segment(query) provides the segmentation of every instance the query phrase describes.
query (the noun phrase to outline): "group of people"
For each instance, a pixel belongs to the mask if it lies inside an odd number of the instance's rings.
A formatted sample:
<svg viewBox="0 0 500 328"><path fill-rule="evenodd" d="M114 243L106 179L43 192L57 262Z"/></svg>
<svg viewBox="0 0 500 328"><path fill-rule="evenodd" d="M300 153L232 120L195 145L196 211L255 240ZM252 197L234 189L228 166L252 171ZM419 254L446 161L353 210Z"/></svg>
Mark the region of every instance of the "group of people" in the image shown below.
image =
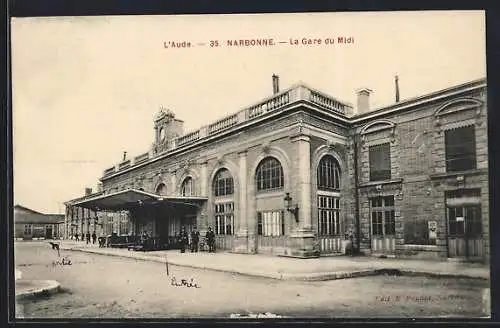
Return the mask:
<svg viewBox="0 0 500 328"><path fill-rule="evenodd" d="M192 229L190 236L192 240L189 240L189 236L185 228L186 227L182 227L179 237L179 241L181 249L180 248L181 253L185 253L186 249L189 244L191 252L198 252L199 248L200 238L200 232L196 228L196 227ZM208 227L205 238L207 244L209 248L209 252L215 252L215 235L211 228L212 227Z"/></svg>
<svg viewBox="0 0 500 328"><path fill-rule="evenodd" d="M86 241L87 244L91 244L89 243L95 244L97 239L97 236L95 232L94 231L91 235L88 231L87 234L82 233L81 236L81 241ZM75 241L80 241L79 235L77 232L74 236ZM92 242L91 240L92 238Z"/></svg>

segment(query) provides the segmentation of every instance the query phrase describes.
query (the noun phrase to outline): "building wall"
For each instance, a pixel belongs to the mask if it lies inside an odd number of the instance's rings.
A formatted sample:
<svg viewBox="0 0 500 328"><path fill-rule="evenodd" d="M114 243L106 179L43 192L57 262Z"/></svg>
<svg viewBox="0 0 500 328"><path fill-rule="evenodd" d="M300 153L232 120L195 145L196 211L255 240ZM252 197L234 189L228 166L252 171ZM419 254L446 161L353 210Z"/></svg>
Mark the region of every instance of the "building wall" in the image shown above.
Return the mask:
<svg viewBox="0 0 500 328"><path fill-rule="evenodd" d="M213 140L189 150L182 151L117 176L104 179L103 186L105 194L129 188L141 189L154 193L160 183L166 185L166 195L179 195L182 182L187 176L195 180L195 195L209 197L198 213L197 224L202 233L210 226L214 226L214 211L213 178L219 169L227 167L234 179L234 194L225 199L234 202L235 236L231 236L229 249L253 252L258 248L257 229L257 212L267 210L285 210L284 197L287 192L299 209L298 221L290 213L285 211L285 237L281 248L266 250L275 254L288 254L293 247L304 247L291 236L300 231L318 232L317 179L317 167L322 157L328 154L337 159L341 170L341 235L353 231L355 240L359 240L362 251L368 254L377 254L372 237L370 197L394 196L395 233L391 245L393 254L400 257L440 259L449 256L445 196L445 192L450 190L480 188L486 258L489 254L487 147L486 94L482 91L465 91L434 101L427 102L396 114L386 113L352 123L336 121L311 111L297 111ZM477 171L464 173L464 181L457 184L457 174L445 174L444 130L473 123L476 133ZM258 163L268 156L276 157L281 163L284 171L284 187L279 190L256 193L255 174ZM391 155L391 179L387 181L370 181L369 146L389 142ZM430 241L425 235L425 227L430 220L437 223L437 239ZM111 219L105 214L103 233L108 233ZM424 231L424 235L416 239L416 231Z"/></svg>
<svg viewBox="0 0 500 328"><path fill-rule="evenodd" d="M99 236L110 234L115 230L118 225L117 224L110 228L108 223L113 221L108 217L107 213L101 213L81 207L73 206L69 202L66 206L65 227L65 239L73 239L77 233L81 241L82 233L85 235L88 231L91 235L94 231L98 237ZM119 214L114 214L113 212L112 216L119 216Z"/></svg>
<svg viewBox="0 0 500 328"><path fill-rule="evenodd" d="M28 240L32 239L45 238L48 236L51 238L57 237L57 224L35 223L14 223L14 230L15 238ZM26 226L32 227L25 230ZM46 235L48 231L49 235ZM51 228L52 233L50 233Z"/></svg>
<svg viewBox="0 0 500 328"><path fill-rule="evenodd" d="M488 195L487 152L487 133L485 92L465 93L439 102L427 104L407 113L383 117L395 125L395 133L393 141L386 130L367 134L358 149L360 178L361 184L366 183L360 190L362 238L362 249L368 253L372 253L370 235L370 208L368 198L379 195L395 195L396 237L395 243L396 253L399 257L421 258L443 258L448 256L447 233L447 223L444 191L451 190L481 188L483 227L483 238L485 242L486 259L489 258ZM457 183L456 174L446 174L444 135L445 129L473 124L476 132L476 147L477 169L465 174L465 182L461 184ZM391 171L393 180L399 180L388 184L383 183L369 184L369 169L368 146L381 142L391 142ZM437 240L415 243L409 238L417 225L424 226L430 221L437 221ZM449 112L437 118L436 111L448 104ZM470 107L469 98L480 100L482 104ZM361 133L364 125L360 125L357 129ZM382 190L377 190L376 184L382 185Z"/></svg>
<svg viewBox="0 0 500 328"><path fill-rule="evenodd" d="M198 218L198 225L203 234L208 226L215 227L214 198L212 185L214 176L220 168L227 168L234 178L235 192L228 200L234 200L235 235L239 232L254 239L257 229L257 212L272 210L284 210L284 193L289 192L293 200L301 209L310 209L302 214L298 223L290 213L285 212L285 230L290 233L308 223L314 230L317 225L316 213L311 210L311 204L316 204L316 197L311 198L310 192L305 199L302 194L301 179L308 173L308 184L311 184L311 167L317 165L320 158L313 157L320 147L325 147L329 138L348 131L332 123L312 116L304 112L300 112L271 121L247 129L241 133L216 140L200 148L174 156L110 179L103 180L103 188L107 194L132 187L154 193L160 183L166 185L166 195L180 195L181 182L187 177L192 177L195 182L195 195L207 196L208 200ZM278 158L283 168L285 181L282 189L257 193L255 185L255 175L258 164L268 156ZM301 154L299 150L300 142L307 151L309 159L307 172L300 168ZM336 151L329 145L330 152L342 157L345 151L342 145L336 144ZM256 245L249 245L249 251L253 251ZM295 140L301 136L305 136L307 140ZM345 142L343 135L340 142ZM350 185L346 181L345 186ZM326 128L328 133L323 132Z"/></svg>

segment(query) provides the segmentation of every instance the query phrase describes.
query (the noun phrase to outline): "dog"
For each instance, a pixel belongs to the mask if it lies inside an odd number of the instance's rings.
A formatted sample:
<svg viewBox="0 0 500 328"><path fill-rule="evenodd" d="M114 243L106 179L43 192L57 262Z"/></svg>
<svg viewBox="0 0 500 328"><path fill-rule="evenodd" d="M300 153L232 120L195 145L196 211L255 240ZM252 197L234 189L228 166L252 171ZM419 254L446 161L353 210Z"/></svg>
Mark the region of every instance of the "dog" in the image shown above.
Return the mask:
<svg viewBox="0 0 500 328"><path fill-rule="evenodd" d="M51 244L53 250L57 250L58 254L59 257L60 255L60 250L59 243L49 242L49 244Z"/></svg>

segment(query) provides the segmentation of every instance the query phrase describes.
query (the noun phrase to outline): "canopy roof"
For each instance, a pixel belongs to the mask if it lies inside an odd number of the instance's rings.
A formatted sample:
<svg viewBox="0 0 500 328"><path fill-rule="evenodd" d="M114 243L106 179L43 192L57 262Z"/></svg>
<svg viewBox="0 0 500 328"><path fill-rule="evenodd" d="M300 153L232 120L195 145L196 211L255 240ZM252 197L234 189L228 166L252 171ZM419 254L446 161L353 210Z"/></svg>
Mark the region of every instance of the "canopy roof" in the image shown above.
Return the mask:
<svg viewBox="0 0 500 328"><path fill-rule="evenodd" d="M193 196L164 196L134 189L125 190L105 195L101 195L81 200L74 203L71 205L99 211L105 210L114 211L127 210L150 204L172 204L199 206L199 204L207 200L207 197Z"/></svg>

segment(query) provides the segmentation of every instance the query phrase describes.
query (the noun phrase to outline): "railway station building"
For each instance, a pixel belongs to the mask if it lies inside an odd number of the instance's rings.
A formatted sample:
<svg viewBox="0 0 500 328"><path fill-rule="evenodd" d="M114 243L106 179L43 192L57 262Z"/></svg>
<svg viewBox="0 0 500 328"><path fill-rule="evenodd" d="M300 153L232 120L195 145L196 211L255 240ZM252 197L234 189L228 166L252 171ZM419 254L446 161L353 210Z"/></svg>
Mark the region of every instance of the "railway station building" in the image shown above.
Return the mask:
<svg viewBox="0 0 500 328"><path fill-rule="evenodd" d="M396 79L396 96L393 104L380 108L370 108L370 89L364 88L357 91L357 104L351 105L301 82L280 91L279 77L273 74L272 91L268 97L194 131L184 131L183 121L170 110L161 109L152 124L155 134L154 145L147 152L128 158L104 170L97 192L88 191L86 195L66 202L66 232L95 229L101 234L148 234L166 242L184 227L189 230L196 226L203 237L209 226L216 232L216 249L249 254L260 253L303 258L344 254L347 239L351 238L361 253L373 256L445 260L450 259L489 262L489 198L486 86L486 79L472 81L409 99L400 100Z"/></svg>

